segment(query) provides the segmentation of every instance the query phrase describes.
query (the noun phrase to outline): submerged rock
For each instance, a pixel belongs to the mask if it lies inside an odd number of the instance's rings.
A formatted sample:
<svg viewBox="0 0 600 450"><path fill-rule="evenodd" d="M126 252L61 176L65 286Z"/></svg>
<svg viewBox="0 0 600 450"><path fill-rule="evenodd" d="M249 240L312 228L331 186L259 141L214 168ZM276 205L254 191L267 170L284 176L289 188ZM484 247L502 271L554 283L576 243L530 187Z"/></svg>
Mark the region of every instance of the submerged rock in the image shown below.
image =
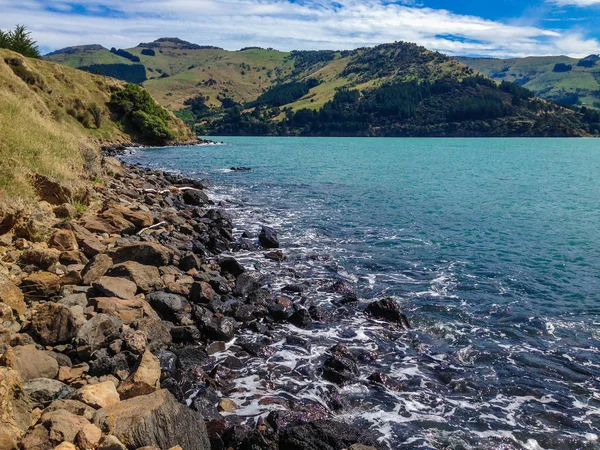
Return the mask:
<svg viewBox="0 0 600 450"><path fill-rule="evenodd" d="M330 356L323 362L323 377L329 381L341 385L347 384L356 381L359 374L358 364L356 360L345 345L341 344L338 344L330 349Z"/></svg>

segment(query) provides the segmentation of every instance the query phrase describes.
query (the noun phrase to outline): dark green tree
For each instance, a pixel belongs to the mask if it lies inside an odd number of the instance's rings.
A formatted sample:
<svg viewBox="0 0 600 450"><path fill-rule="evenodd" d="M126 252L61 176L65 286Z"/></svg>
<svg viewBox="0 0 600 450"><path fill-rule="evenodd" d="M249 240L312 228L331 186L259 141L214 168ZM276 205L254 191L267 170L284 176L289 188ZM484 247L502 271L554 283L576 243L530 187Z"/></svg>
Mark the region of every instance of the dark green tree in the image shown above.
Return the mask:
<svg viewBox="0 0 600 450"><path fill-rule="evenodd" d="M31 34L24 25L17 25L13 31L4 31L0 30L0 48L8 49L19 53L27 57L36 58L40 58L41 56L36 41L31 38Z"/></svg>

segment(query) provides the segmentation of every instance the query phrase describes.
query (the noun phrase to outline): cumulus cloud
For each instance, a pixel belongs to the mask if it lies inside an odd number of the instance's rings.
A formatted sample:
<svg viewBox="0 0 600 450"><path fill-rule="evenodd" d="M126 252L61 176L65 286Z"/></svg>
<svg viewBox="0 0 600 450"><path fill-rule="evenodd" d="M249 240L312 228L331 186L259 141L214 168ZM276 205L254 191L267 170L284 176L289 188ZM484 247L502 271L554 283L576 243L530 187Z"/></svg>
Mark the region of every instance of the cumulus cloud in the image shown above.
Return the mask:
<svg viewBox="0 0 600 450"><path fill-rule="evenodd" d="M176 36L195 43L220 46L230 49L256 45L281 49L347 49L401 40L414 42L444 53L495 56L519 56L567 53L577 57L600 52L600 43L579 34L528 26L514 25L473 16L456 14L446 10L423 7L411 0L393 3L383 0L306 0L291 2L287 0L129 0L125 2L117 0L0 0L0 28L8 28L17 23L26 23L42 45L52 49L87 43L96 43L124 48L165 36ZM555 0L560 1L597 1L593 0Z"/></svg>

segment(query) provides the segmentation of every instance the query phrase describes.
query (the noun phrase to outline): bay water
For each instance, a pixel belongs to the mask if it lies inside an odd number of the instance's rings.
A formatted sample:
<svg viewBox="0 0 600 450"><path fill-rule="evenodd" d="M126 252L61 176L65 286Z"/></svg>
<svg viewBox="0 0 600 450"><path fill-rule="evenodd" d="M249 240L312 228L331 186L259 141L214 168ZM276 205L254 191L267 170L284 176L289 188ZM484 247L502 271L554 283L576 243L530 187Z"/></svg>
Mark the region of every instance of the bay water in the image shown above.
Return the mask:
<svg viewBox="0 0 600 450"><path fill-rule="evenodd" d="M600 448L600 139L400 139L215 137L222 145L135 150L123 157L124 161L212 180L210 195L232 214L238 237L245 230L255 237L263 224L277 228L287 260L282 264L266 259L261 251L243 251L234 255L249 269L263 273L276 291L288 283L304 283L306 300L335 312L337 299L323 287L341 279L354 285L363 303L389 295L399 300L412 325L410 331L396 329L383 322L371 320L360 311L309 330L279 324L271 355L246 360L233 398L241 407L236 413L253 420L282 405L264 398L293 402L308 400L327 406L332 387L318 372L329 348L338 342L372 357L359 357L361 380L340 389L346 405L330 414L377 431L383 444L393 448L525 448L529 449ZM366 381L373 372L384 373L402 388L390 389ZM287 345L286 335L304 336L309 346ZM252 171L232 171L231 167L250 167Z"/></svg>

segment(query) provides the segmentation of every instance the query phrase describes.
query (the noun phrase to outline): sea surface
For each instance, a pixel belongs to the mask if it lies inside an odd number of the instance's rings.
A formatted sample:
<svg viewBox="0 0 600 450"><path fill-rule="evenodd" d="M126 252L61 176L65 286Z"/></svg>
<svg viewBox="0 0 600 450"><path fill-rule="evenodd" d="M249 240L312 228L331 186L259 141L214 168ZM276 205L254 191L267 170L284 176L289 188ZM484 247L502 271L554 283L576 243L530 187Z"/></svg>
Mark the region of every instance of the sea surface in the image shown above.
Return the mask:
<svg viewBox="0 0 600 450"><path fill-rule="evenodd" d="M233 215L238 237L245 230L256 236L262 224L277 228L287 260L281 264L265 259L261 251L236 254L243 264L266 275L275 291L288 283L304 283L306 300L335 312L339 298L323 289L338 279L354 284L363 303L388 295L398 299L413 326L408 332L367 318L360 308L349 317L308 330L280 324L271 356L246 360L234 399L242 407L237 413L253 419L281 405L260 399L274 398L289 402L314 401L328 407L326 397L333 387L319 375L328 348L342 342L359 355L361 380L340 390L346 407L330 412L341 420L349 420L378 432L382 444L394 449L595 449L600 448L600 139L436 139L246 138L213 138L224 145L137 150L124 157L126 161L212 180L211 195ZM394 391L367 381L369 374L382 371L402 386ZM286 344L286 334L305 337L311 344L303 347ZM249 166L250 172L232 172L230 167Z"/></svg>

